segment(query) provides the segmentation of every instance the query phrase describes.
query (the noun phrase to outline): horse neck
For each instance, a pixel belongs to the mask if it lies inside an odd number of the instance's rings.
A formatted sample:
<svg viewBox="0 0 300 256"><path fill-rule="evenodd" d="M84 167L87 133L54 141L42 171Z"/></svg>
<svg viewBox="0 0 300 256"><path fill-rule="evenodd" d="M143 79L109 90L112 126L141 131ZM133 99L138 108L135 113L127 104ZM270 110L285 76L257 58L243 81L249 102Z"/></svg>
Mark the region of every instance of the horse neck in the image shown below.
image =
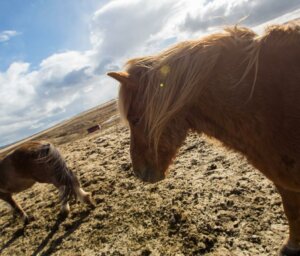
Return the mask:
<svg viewBox="0 0 300 256"><path fill-rule="evenodd" d="M188 121L192 129L200 133L204 133L219 140L231 148L233 148L245 154L247 154L250 148L255 147L255 143L259 143L258 131L257 127L259 127L259 117L254 115L256 102L252 98L248 103L248 90L244 91L234 91L234 89L224 89L224 78L223 83L217 84L212 83L208 87L199 97L196 102L189 111L188 117ZM245 80L245 83L251 85L250 81Z"/></svg>
<svg viewBox="0 0 300 256"><path fill-rule="evenodd" d="M7 170L9 169L10 163L8 157L6 157L0 160L0 190L4 188L6 183L7 175Z"/></svg>
<svg viewBox="0 0 300 256"><path fill-rule="evenodd" d="M5 163L7 162L7 158L9 157L5 157L5 158L0 159L0 176L2 172L3 173L4 172L6 167L5 166L6 164ZM1 183L1 179L0 177L0 181Z"/></svg>

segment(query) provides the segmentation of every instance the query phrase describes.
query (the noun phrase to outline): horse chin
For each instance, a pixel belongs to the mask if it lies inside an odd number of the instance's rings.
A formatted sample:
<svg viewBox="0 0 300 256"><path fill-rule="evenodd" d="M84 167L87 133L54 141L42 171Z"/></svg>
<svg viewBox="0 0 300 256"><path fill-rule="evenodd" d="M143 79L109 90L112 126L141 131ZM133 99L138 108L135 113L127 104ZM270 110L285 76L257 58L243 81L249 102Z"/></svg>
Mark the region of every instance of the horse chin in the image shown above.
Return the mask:
<svg viewBox="0 0 300 256"><path fill-rule="evenodd" d="M165 177L165 173L161 171L156 171L149 169L145 169L141 170L138 170L140 171L134 170L135 175L140 179L145 182L154 183L158 182L164 179Z"/></svg>

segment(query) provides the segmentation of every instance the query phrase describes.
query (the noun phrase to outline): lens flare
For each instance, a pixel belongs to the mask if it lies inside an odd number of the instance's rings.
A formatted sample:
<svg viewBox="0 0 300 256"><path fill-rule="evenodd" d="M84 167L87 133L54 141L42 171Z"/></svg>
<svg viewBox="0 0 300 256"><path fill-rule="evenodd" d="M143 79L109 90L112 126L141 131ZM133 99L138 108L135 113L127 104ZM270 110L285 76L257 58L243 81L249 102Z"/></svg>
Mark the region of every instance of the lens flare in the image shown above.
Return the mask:
<svg viewBox="0 0 300 256"><path fill-rule="evenodd" d="M164 77L168 75L170 71L170 67L167 65L165 65L160 68L160 72Z"/></svg>

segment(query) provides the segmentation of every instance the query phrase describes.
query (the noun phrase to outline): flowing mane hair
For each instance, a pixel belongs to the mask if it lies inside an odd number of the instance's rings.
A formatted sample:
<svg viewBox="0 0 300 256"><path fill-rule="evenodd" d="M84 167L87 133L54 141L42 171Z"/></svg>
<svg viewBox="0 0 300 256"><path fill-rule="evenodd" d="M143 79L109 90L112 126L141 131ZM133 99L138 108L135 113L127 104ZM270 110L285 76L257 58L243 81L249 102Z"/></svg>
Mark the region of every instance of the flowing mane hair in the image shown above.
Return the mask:
<svg viewBox="0 0 300 256"><path fill-rule="evenodd" d="M274 35L278 37L282 32L286 33L299 31L299 25L293 24L270 26L261 37L250 29L244 27L236 26L225 28L222 32L209 35L200 39L182 42L156 55L132 59L127 62L125 67L128 73L135 79L138 86L135 96L143 103L144 108L143 115L145 126L149 140L157 151L159 140L167 124L171 119L176 118L176 114L180 112L186 104L194 101L208 83L209 79L213 76L217 64L225 51L240 52L242 57L239 63L233 62L229 59L225 61L230 65L235 65L231 70L238 70L237 65L245 65L244 71L240 73L237 82L234 86L239 85L245 78L251 70L254 70L251 92L248 99L251 98L255 85L258 66L258 61L262 42L268 41ZM132 99L132 92L121 85L119 93L119 106L122 117L126 119Z"/></svg>

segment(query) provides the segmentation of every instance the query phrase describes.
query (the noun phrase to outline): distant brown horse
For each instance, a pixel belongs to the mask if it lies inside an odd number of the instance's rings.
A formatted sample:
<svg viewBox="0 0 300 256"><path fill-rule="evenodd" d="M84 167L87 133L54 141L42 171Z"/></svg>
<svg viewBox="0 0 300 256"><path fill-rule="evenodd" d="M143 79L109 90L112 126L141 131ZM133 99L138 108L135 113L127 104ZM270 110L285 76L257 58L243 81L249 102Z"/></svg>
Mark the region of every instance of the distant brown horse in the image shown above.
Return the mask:
<svg viewBox="0 0 300 256"><path fill-rule="evenodd" d="M14 212L20 215L26 224L29 220L27 215L12 197L12 193L17 193L29 188L36 182L52 184L58 188L60 192L60 199L62 203L61 212L65 216L69 213L70 209L68 201L73 196L78 197L81 201L91 205L93 205L90 195L81 188L78 179L72 171L68 169L64 160L59 152L52 144L45 142L26 142L0 161L0 198L9 204L13 208Z"/></svg>
<svg viewBox="0 0 300 256"><path fill-rule="evenodd" d="M249 29L238 26L227 28L222 32L210 35L198 40L182 42L156 55L129 60L125 72L111 72L107 74L120 82L119 105L122 115L129 123L131 134L131 157L135 174L144 181L155 182L164 178L167 169L174 157L177 150L186 138L189 129L217 138L227 146L244 154L252 164L274 182L282 198L290 229L289 239L280 252L284 255L300 255L300 25L294 24L270 26L263 35L259 36Z"/></svg>

